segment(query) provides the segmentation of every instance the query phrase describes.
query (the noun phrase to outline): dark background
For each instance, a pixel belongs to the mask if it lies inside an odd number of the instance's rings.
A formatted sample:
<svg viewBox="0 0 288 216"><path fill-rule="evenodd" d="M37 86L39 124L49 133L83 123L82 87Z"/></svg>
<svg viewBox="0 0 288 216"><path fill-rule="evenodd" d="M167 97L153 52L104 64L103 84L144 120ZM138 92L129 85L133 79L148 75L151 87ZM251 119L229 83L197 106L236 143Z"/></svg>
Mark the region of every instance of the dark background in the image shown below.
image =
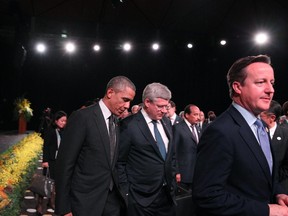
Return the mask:
<svg viewBox="0 0 288 216"><path fill-rule="evenodd" d="M184 109L185 105L192 103L196 104L206 113L210 110L214 110L218 116L231 103L226 82L226 74L230 66L236 59L248 55L266 54L271 57L276 79L274 99L282 103L287 100L287 58L288 9L284 0L182 0L128 0L121 3L114 0L56 0L44 1L22 0L7 0L0 3L0 68L1 74L0 91L0 130L17 129L17 122L13 120L13 102L15 98L23 95L31 101L34 116L28 126L29 129L37 129L42 111L47 107L51 107L53 111L64 110L69 114L83 105L86 101L103 96L106 84L114 75L125 75L133 81L137 88L137 95L131 105L140 103L142 91L147 84L153 82L160 82L168 86L172 92L173 99L177 106L178 112ZM261 47L254 44L253 39L254 34L262 29L270 34L270 43ZM63 49L63 43L69 39L78 45L76 53L69 55ZM48 44L48 53L40 55L34 51L34 44L40 40ZM133 46L131 53L124 53L120 45L129 40ZM92 52L92 44L98 41L102 47L101 53ZM158 52L152 52L150 46L153 41L158 41L161 47ZM227 39L227 46L219 46L220 39ZM191 50L186 47L187 42L192 42L194 46ZM67 33L68 39L61 38L61 33Z"/></svg>

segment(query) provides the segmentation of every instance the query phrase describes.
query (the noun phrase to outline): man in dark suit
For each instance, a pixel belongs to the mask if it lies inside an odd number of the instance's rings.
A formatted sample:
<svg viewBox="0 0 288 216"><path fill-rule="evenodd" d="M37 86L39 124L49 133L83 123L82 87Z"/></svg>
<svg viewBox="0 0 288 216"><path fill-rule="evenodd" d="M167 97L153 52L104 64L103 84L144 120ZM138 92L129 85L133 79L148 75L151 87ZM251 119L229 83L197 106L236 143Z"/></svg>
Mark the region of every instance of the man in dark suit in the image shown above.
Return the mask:
<svg viewBox="0 0 288 216"><path fill-rule="evenodd" d="M118 177L115 165L118 155L118 126L114 119L130 107L130 101L134 98L136 89L133 83L126 77L122 76L118 76L113 78L108 82L105 95L101 100L94 105L75 111L69 119L59 150L57 160L56 191L56 213L61 215L78 216L120 216L120 209L123 199L120 194L117 181Z"/></svg>
<svg viewBox="0 0 288 216"><path fill-rule="evenodd" d="M288 192L288 128L278 125L277 123L280 117L281 113L281 105L276 101L272 100L270 104L270 106L268 110L261 113L260 115L261 119L265 122L269 129L269 134L271 138L272 142L272 148L274 155L275 161L274 159L275 175L276 180L280 182L283 187L286 191L287 194Z"/></svg>
<svg viewBox="0 0 288 216"><path fill-rule="evenodd" d="M190 104L185 107L184 112L184 120L176 125L173 126L173 142L176 148L176 159L179 171L179 175L178 173L176 178L180 180L180 185L187 190L191 190L192 186L193 177L196 160L197 147L199 140L200 134L197 128L197 124L200 119L200 109L196 105Z"/></svg>
<svg viewBox="0 0 288 216"><path fill-rule="evenodd" d="M175 154L172 142L172 129L168 119L163 118L167 111L167 106L171 96L170 90L165 86L159 83L151 83L144 89L142 98L144 106L139 112L124 119L121 123L118 166L120 187L127 196L128 205L127 216L169 216L175 215L174 197L175 189Z"/></svg>
<svg viewBox="0 0 288 216"><path fill-rule="evenodd" d="M288 101L287 101L282 105L282 109L283 115L287 118L284 118L282 123L280 124L283 126L288 128Z"/></svg>
<svg viewBox="0 0 288 216"><path fill-rule="evenodd" d="M179 123L184 120L179 116L176 113L176 104L171 100L170 100L167 106L167 111L166 116L170 119L171 123L171 125L174 125Z"/></svg>
<svg viewBox="0 0 288 216"><path fill-rule="evenodd" d="M270 145L268 135L260 121L257 117L263 111L268 109L274 93L274 71L270 64L270 58L264 54L257 56L250 56L237 60L228 71L227 78L231 97L233 101L231 106L208 126L201 137L197 151L197 157L194 175L192 194L198 208L197 216L219 216L223 215L236 216L263 216L288 215L288 196L284 194L284 190L278 183L273 180L273 168ZM267 148L262 150L265 145Z"/></svg>
<svg viewBox="0 0 288 216"><path fill-rule="evenodd" d="M202 111L200 111L200 117L199 115L200 119L198 125L199 130L201 134L202 134L208 125L207 121L206 121L204 112Z"/></svg>

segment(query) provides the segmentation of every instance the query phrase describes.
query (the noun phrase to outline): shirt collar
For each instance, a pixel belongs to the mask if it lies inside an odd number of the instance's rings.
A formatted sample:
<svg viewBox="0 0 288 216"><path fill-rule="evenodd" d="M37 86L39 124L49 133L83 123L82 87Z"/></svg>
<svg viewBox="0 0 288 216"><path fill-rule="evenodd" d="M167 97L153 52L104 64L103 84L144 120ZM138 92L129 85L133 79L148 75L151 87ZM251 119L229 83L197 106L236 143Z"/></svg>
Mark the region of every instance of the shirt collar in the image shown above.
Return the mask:
<svg viewBox="0 0 288 216"><path fill-rule="evenodd" d="M147 124L151 123L152 121L152 120L144 109L141 109L141 112ZM158 119L157 122L159 122Z"/></svg>
<svg viewBox="0 0 288 216"><path fill-rule="evenodd" d="M232 104L240 113L243 117L250 127L254 124L257 119L257 117L246 109L233 101Z"/></svg>
<svg viewBox="0 0 288 216"><path fill-rule="evenodd" d="M109 118L110 117L112 113L111 112L107 107L103 101L102 98L99 102L99 105L102 112L105 120Z"/></svg>

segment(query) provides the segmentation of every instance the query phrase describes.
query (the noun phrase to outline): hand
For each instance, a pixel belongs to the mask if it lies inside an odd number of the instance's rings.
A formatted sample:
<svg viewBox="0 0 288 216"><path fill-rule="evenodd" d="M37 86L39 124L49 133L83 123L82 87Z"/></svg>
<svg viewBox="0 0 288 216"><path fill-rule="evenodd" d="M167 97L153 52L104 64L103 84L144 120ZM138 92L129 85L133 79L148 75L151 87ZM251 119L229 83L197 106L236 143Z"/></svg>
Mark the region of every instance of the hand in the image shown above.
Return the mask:
<svg viewBox="0 0 288 216"><path fill-rule="evenodd" d="M49 167L49 163L47 162L43 162L42 165L42 167L47 167L45 168Z"/></svg>
<svg viewBox="0 0 288 216"><path fill-rule="evenodd" d="M287 206L288 204L288 196L285 194L278 194L277 196L276 194L277 203L282 206Z"/></svg>
<svg viewBox="0 0 288 216"><path fill-rule="evenodd" d="M64 215L65 216L73 216L72 212L69 213Z"/></svg>
<svg viewBox="0 0 288 216"><path fill-rule="evenodd" d="M181 182L181 174L176 174L176 181L177 183Z"/></svg>
<svg viewBox="0 0 288 216"><path fill-rule="evenodd" d="M286 206L284 206L276 204L269 204L269 216L288 216L288 207Z"/></svg>

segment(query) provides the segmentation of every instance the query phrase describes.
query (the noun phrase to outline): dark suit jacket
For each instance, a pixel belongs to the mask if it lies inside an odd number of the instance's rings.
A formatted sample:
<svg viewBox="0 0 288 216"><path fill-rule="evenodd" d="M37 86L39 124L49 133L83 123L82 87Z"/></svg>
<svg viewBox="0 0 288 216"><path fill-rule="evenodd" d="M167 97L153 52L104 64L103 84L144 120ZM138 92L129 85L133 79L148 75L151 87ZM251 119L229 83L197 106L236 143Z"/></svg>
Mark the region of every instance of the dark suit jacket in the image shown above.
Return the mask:
<svg viewBox="0 0 288 216"><path fill-rule="evenodd" d="M175 125L183 121L183 120L180 116L176 115L176 119L174 121L173 125Z"/></svg>
<svg viewBox="0 0 288 216"><path fill-rule="evenodd" d="M50 126L50 127L46 129L44 136L43 153L43 162L48 162L49 165L50 177L54 179L55 177L55 158L56 152L58 149L58 144L56 130L54 127ZM42 170L44 171L43 174L46 174L46 169Z"/></svg>
<svg viewBox="0 0 288 216"><path fill-rule="evenodd" d="M83 109L77 110L70 117L67 124L60 147L57 159L56 195L56 210L57 214L63 214L72 211L73 215L82 216L92 215L95 216L101 216L107 197L109 190L109 184L113 178L115 188L117 189L117 170L114 168L115 160L111 166L110 159L110 144L107 126L98 103ZM117 151L115 151L115 158L117 158Z"/></svg>
<svg viewBox="0 0 288 216"><path fill-rule="evenodd" d="M192 193L198 207L198 215L202 216L227 215L231 216L235 215L240 216L269 216L269 210L268 203L274 203L275 194L284 193L283 188L274 182L269 170L269 167L264 154L253 132L241 114L232 106L206 128L198 144L196 165L195 169Z"/></svg>
<svg viewBox="0 0 288 216"><path fill-rule="evenodd" d="M172 142L172 130L168 121L161 121L167 135L170 141L168 147L168 149L165 162L162 157L158 148L155 140L149 129L149 128L141 112L134 114L122 120L121 124L119 154L118 164L120 189L121 188L124 194L128 194L140 205L144 207L149 206L157 196L163 186L163 182L167 183L171 198L174 199L175 185L175 153Z"/></svg>
<svg viewBox="0 0 288 216"><path fill-rule="evenodd" d="M178 170L181 175L181 181L185 183L192 183L194 171L195 163L196 163L197 145L196 141L192 135L192 133L189 127L184 120L181 122L173 126L173 143L175 144L176 152L176 159L178 167ZM200 137L200 135L198 132L198 137Z"/></svg>
<svg viewBox="0 0 288 216"><path fill-rule="evenodd" d="M52 127L49 127L45 132L44 136L43 153L43 162L55 161L55 156L57 149L58 151L57 138L56 129Z"/></svg>
<svg viewBox="0 0 288 216"><path fill-rule="evenodd" d="M288 128L277 125L272 141L272 147L274 155L275 161L274 159L275 174L276 180L278 180L286 191L287 194L288 192Z"/></svg>

